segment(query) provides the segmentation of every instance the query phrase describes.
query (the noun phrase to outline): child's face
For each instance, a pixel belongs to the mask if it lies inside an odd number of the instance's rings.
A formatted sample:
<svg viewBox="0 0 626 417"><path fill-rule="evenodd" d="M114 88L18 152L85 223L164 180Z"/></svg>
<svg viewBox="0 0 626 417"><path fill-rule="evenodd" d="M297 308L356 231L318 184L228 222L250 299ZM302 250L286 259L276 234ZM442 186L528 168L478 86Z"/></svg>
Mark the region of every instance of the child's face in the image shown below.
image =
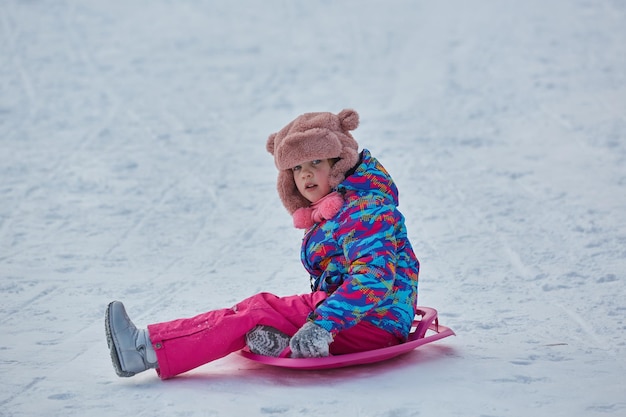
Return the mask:
<svg viewBox="0 0 626 417"><path fill-rule="evenodd" d="M312 203L316 202L331 192L331 188L329 184L330 173L332 166L332 160L327 159L315 160L303 163L292 168L295 183L300 194Z"/></svg>

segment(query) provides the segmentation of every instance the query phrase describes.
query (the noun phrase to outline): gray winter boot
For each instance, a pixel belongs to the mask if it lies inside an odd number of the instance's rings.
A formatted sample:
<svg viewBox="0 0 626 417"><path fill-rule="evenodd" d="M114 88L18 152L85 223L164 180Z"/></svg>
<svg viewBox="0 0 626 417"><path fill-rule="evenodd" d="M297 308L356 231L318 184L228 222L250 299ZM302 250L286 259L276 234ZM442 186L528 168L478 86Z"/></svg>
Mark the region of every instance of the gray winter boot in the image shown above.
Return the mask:
<svg viewBox="0 0 626 417"><path fill-rule="evenodd" d="M158 366L156 355L149 337L147 329L137 329L128 316L122 303L118 301L114 301L109 304L106 312L105 323L107 342L110 352L113 365L118 376L123 377L129 377L151 368L157 368Z"/></svg>
<svg viewBox="0 0 626 417"><path fill-rule="evenodd" d="M246 343L251 352L260 355L278 357L289 344L290 337L278 330L270 326L258 325L246 334Z"/></svg>

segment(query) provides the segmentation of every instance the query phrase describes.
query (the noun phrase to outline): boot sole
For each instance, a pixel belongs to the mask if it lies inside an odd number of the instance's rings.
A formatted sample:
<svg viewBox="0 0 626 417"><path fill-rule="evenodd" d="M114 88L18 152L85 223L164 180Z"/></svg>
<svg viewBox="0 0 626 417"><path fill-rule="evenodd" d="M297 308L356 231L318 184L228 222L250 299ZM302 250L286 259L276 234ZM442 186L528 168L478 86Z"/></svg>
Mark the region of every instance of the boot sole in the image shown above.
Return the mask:
<svg viewBox="0 0 626 417"><path fill-rule="evenodd" d="M105 317L105 328L108 348L109 348L111 359L117 375L121 377L132 377L137 373L125 371L122 368L117 351L110 324L110 320L111 308L113 301L108 305Z"/></svg>

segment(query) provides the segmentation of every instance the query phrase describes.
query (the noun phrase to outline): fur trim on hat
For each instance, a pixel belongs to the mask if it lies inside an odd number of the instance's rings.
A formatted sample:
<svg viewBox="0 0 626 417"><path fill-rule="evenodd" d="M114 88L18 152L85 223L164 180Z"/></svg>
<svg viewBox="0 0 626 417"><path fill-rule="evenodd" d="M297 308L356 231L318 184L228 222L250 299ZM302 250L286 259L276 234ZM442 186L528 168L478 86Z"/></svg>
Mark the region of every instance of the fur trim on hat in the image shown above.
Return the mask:
<svg viewBox="0 0 626 417"><path fill-rule="evenodd" d="M351 109L344 109L336 115L329 112L305 113L295 119L278 132L269 135L266 145L267 151L274 156L275 164L279 171L277 186L279 197L290 214L299 208L310 206L310 202L299 193L293 179L292 168L302 163L314 160L338 158L330 173L329 183L333 189L345 179L345 173L357 164L359 159L358 144L349 132L359 126L359 116L357 112Z"/></svg>

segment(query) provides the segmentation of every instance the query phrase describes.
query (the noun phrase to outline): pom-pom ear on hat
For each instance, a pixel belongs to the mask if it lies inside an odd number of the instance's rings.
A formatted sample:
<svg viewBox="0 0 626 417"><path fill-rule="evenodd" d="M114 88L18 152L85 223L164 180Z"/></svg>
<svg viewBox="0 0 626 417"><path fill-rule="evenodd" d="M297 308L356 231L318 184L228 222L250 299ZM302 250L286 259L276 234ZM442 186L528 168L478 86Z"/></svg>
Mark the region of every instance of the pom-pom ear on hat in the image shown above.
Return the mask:
<svg viewBox="0 0 626 417"><path fill-rule="evenodd" d="M290 214L299 208L306 207L310 204L298 191L294 181L291 168L304 162L320 159L326 159L339 158L331 170L329 182L333 189L345 179L345 174L359 161L358 144L349 132L359 126L359 116L357 112L351 109L345 109L336 114L328 112L306 113L296 118L277 133L270 134L266 143L266 150L274 156L275 165L280 170L277 185L279 195L283 204Z"/></svg>
<svg viewBox="0 0 626 417"><path fill-rule="evenodd" d="M358 127L359 123L359 116L357 112L353 110L349 109L343 109L337 116L341 122L341 126L344 131L349 131L354 130Z"/></svg>

